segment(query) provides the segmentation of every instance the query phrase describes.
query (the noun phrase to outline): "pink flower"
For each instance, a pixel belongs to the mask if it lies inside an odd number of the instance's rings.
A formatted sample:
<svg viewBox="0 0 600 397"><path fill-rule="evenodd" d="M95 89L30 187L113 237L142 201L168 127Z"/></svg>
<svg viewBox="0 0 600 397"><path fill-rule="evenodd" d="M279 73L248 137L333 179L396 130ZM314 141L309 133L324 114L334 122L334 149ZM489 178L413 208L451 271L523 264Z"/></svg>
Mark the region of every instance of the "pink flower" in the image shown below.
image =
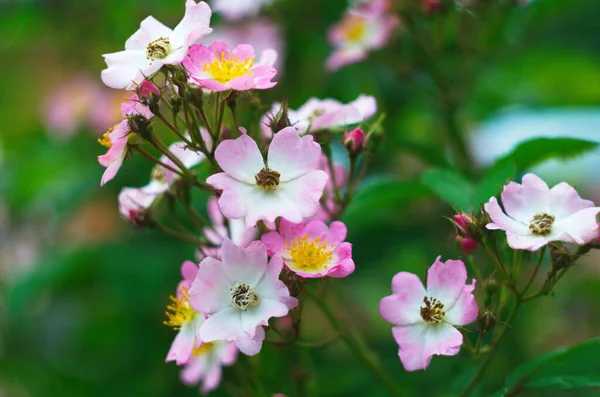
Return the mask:
<svg viewBox="0 0 600 397"><path fill-rule="evenodd" d="M195 347L201 347L201 342L197 337L200 327L204 322L205 315L193 309L190 305L190 300L189 289L198 272L198 267L195 263L188 261L182 262L181 271L183 278L178 287L176 297L170 296L172 303L168 305L166 314L168 319L164 324L172 327L178 331L167 356L166 361L175 361L179 365L186 363Z"/></svg>
<svg viewBox="0 0 600 397"><path fill-rule="evenodd" d="M320 207L316 214L308 219L309 220L317 219L326 222L330 221L341 213L342 207L336 200L335 195L335 186L342 191L348 182L348 170L344 165L337 163L333 163L333 175L330 169L326 155L322 155L319 164L318 168L324 171L328 176L328 180L324 190L323 195L320 201Z"/></svg>
<svg viewBox="0 0 600 397"><path fill-rule="evenodd" d="M225 216L232 219L245 218L246 226L252 228L261 218L271 223L278 217L282 217L292 222L298 223L316 213L319 207L319 201L327 180L327 173L316 169L321 151L320 146L314 142L312 136L300 137L293 127L288 127L276 134L269 147L266 164L256 143L246 133L234 140L225 140L216 149L215 158L224 172L213 175L206 182L222 192L219 202L220 209Z"/></svg>
<svg viewBox="0 0 600 397"><path fill-rule="evenodd" d="M260 351L264 337L264 330L261 326L268 325L269 318L285 316L298 303L296 298L291 297L288 289L279 278L283 265L282 259L277 256L268 261L266 249L263 243L256 241L244 248L235 247L230 239L224 239L220 253L221 261L209 256L201 262L198 273L190 291L191 303L192 307L209 315L200 329L199 336L203 343L217 341L233 341L243 354L254 355Z"/></svg>
<svg viewBox="0 0 600 397"><path fill-rule="evenodd" d="M215 342L211 343L203 343L198 347L194 348L189 359L181 373L181 381L190 387L201 383L200 391L204 394L216 389L220 383L222 375L222 366L227 366L231 365L236 361L238 350L233 342Z"/></svg>
<svg viewBox="0 0 600 397"><path fill-rule="evenodd" d="M256 16L259 12L260 8L273 2L273 0L214 0L213 5L213 10L221 14L225 19L232 20L238 20L243 18Z"/></svg>
<svg viewBox="0 0 600 397"><path fill-rule="evenodd" d="M187 168L190 169L199 164L205 160L205 155L201 152L194 151L188 148L186 143L182 141L178 141L169 146L169 151L174 154L177 159ZM164 175L165 181L170 185L179 178L179 174L161 166L160 165L160 170ZM212 147L212 142L207 130L201 127L201 134L209 149ZM166 156L162 154L160 161L176 170L180 168ZM189 139L189 136L186 132L185 137Z"/></svg>
<svg viewBox="0 0 600 397"><path fill-rule="evenodd" d="M358 98L347 104L343 104L335 99L323 99L311 98L303 105L298 110L288 109L288 117L291 124L300 134L320 130L345 127L345 126L360 123L372 117L377 112L377 105L374 97L360 94ZM281 103L274 103L270 112L264 115L261 121L261 129L264 135L269 137L273 134L269 126L269 121L281 111Z"/></svg>
<svg viewBox="0 0 600 397"><path fill-rule="evenodd" d="M107 168L104 173L101 180L101 186L113 179L120 168L127 153L127 146L128 136L130 132L128 116L136 115L140 115L148 119L152 118L153 115L148 108L140 103L137 94L134 94L129 101L122 104L122 111L124 118L118 125L107 131L99 141L103 146L110 148L104 155L98 156L98 160L101 165Z"/></svg>
<svg viewBox="0 0 600 397"><path fill-rule="evenodd" d="M395 15L387 12L387 2L376 1L374 5L368 3L347 11L341 22L333 26L329 32L329 40L335 49L326 62L326 68L331 71L335 71L343 66L361 61L366 58L368 52L374 50L382 48L386 43L392 30L398 25L399 21Z"/></svg>
<svg viewBox="0 0 600 397"><path fill-rule="evenodd" d="M211 15L211 11L208 5L204 2L197 3L193 0L187 0L185 15L181 22L172 30L151 16L141 22L140 29L126 41L124 51L104 55L108 68L102 71L102 80L108 87L132 90L147 77L155 73L165 64L179 64L187 54L189 46L202 37L213 31L209 26Z"/></svg>
<svg viewBox="0 0 600 397"><path fill-rule="evenodd" d="M573 187L563 182L550 189L544 181L534 174L526 174L522 179L522 184L511 182L505 186L501 195L502 201L506 215L501 209L495 197L490 198L489 202L483 206L493 222L486 225L489 230L505 230L509 246L514 249L520 249L534 251L553 241L561 241L583 245L598 237L598 228L596 220L600 207L595 207L592 201L582 199Z"/></svg>
<svg viewBox="0 0 600 397"><path fill-rule="evenodd" d="M281 256L287 268L293 271L298 275L305 278L315 278L328 276L338 278L345 277L354 271L355 265L352 259L352 245L344 241L347 234L347 228L342 222L334 221L329 227L323 222L319 220L313 220L303 224L295 224L282 219L279 226L279 232L274 231L264 234L261 239L267 248L269 255Z"/></svg>
<svg viewBox="0 0 600 397"><path fill-rule="evenodd" d="M152 179L149 184L140 188L124 187L121 191L118 197L119 207L119 211L122 216L133 224L136 225L143 221L146 212L163 193L168 190L169 186L165 182Z"/></svg>
<svg viewBox="0 0 600 397"><path fill-rule="evenodd" d="M428 271L426 290L417 276L411 273L401 272L395 275L392 281L392 295L384 297L380 302L380 315L387 321L395 325L391 332L399 346L399 357L407 372L427 368L433 355L457 355L463 342L463 335L453 326L463 326L474 321L478 315L478 308L473 295L475 283L466 286L467 272L464 263L459 260L447 260L444 264L439 256Z"/></svg>
<svg viewBox="0 0 600 397"><path fill-rule="evenodd" d="M467 255L475 251L478 247L478 243L468 235L470 234L468 224L472 223L471 219L467 214L461 213L453 216L455 226L457 229L456 240L460 249L462 253L467 254Z"/></svg>
<svg viewBox="0 0 600 397"><path fill-rule="evenodd" d="M468 237L463 237L457 234L456 238L459 248L461 252L467 255L472 253L473 252L477 249L479 244L474 240Z"/></svg>
<svg viewBox="0 0 600 397"><path fill-rule="evenodd" d="M285 45L280 27L267 18L262 18L258 19L253 19L246 22L221 25L214 29L210 37L215 41L219 40L224 42L231 48L243 43L252 43L256 53L263 53L264 50L273 49L277 54L277 58L273 66L281 74L283 63Z"/></svg>
<svg viewBox="0 0 600 397"><path fill-rule="evenodd" d="M363 149L364 147L366 135L364 131L360 128L356 128L344 135L343 142L348 149L351 153L355 153Z"/></svg>
<svg viewBox="0 0 600 397"><path fill-rule="evenodd" d="M277 53L270 49L264 50L259 61L255 65L255 52L253 46L246 44L241 44L231 51L227 48L227 44L221 41L215 41L208 47L198 44L190 47L189 54L183 62L184 67L190 72L190 79L202 87L212 91L220 91L233 90L242 91L254 89L269 89L277 84L271 80L278 72L272 66L277 58Z"/></svg>

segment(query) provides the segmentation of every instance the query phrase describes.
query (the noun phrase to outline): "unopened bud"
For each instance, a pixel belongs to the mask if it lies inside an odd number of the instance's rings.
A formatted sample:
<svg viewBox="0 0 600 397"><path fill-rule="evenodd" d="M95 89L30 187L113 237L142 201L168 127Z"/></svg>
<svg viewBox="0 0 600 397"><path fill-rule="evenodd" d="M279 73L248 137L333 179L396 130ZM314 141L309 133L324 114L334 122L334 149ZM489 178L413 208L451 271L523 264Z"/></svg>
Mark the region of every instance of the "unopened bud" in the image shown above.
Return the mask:
<svg viewBox="0 0 600 397"><path fill-rule="evenodd" d="M423 11L428 14L434 14L439 12L442 8L441 0L424 0L423 5Z"/></svg>
<svg viewBox="0 0 600 397"><path fill-rule="evenodd" d="M180 97L178 96L174 96L170 98L170 103L172 107L172 113L174 118L176 117L180 110L182 105L182 101Z"/></svg>
<svg viewBox="0 0 600 397"><path fill-rule="evenodd" d="M463 237L469 237L470 235L469 225L473 223L471 218L467 215L463 213L459 214L455 214L453 217L454 223L458 234Z"/></svg>
<svg viewBox="0 0 600 397"><path fill-rule="evenodd" d="M160 96L160 92L158 88L154 84L148 80L144 80L137 88L137 94L140 100L156 101L157 102Z"/></svg>
<svg viewBox="0 0 600 397"><path fill-rule="evenodd" d="M494 277L490 277L485 281L484 286L484 291L485 293L484 298L484 302L485 306L487 306L491 305L492 301L498 290L498 284Z"/></svg>
<svg viewBox="0 0 600 397"><path fill-rule="evenodd" d="M472 253L473 252L478 248L479 244L474 240L468 237L463 237L459 235L456 236L456 237L459 248L462 253L467 255Z"/></svg>
<svg viewBox="0 0 600 397"><path fill-rule="evenodd" d="M201 109L203 106L203 100L204 94L201 88L192 86L188 86L185 91L185 96L186 100L195 106L196 108Z"/></svg>
<svg viewBox="0 0 600 397"><path fill-rule="evenodd" d="M559 270L571 266L573 261L573 257L570 252L566 247L554 243L549 244L552 267L552 271L555 273Z"/></svg>
<svg viewBox="0 0 600 397"><path fill-rule="evenodd" d="M479 314L477 320L480 326L482 332L486 332L492 329L496 325L497 321L497 316L495 312L491 309L486 307Z"/></svg>
<svg viewBox="0 0 600 397"><path fill-rule="evenodd" d="M360 128L356 128L349 132L344 136L343 141L344 144L351 154L359 153L364 149L365 145L365 141L366 135L364 131Z"/></svg>
<svg viewBox="0 0 600 397"><path fill-rule="evenodd" d="M292 126L288 116L288 107L287 100L284 100L281 105L281 107L277 114L273 115L269 122L269 126L273 133L275 134L281 130L287 127Z"/></svg>

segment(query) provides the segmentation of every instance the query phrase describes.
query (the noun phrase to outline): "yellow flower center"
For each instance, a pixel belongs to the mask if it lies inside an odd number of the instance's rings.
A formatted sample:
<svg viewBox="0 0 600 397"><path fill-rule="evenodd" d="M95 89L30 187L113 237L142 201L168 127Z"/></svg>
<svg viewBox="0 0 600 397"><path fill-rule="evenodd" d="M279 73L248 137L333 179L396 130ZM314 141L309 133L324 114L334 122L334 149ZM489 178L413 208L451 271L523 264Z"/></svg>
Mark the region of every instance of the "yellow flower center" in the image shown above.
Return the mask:
<svg viewBox="0 0 600 397"><path fill-rule="evenodd" d="M342 35L349 41L355 42L361 40L365 34L367 29L367 26L365 18L355 15L350 15L343 24L342 29Z"/></svg>
<svg viewBox="0 0 600 397"><path fill-rule="evenodd" d="M425 297L423 300L424 306L420 308L420 313L424 321L430 324L437 324L441 322L445 316L444 307L443 303L437 300L437 299Z"/></svg>
<svg viewBox="0 0 600 397"><path fill-rule="evenodd" d="M193 319L197 312L189 305L189 292L187 288L184 287L180 289L180 294L181 298L170 296L171 304L167 305L166 310L167 321L162 322L166 325L174 328L172 329L178 330L184 325L188 323Z"/></svg>
<svg viewBox="0 0 600 397"><path fill-rule="evenodd" d="M192 355L195 357L199 357L210 353L214 348L214 343L207 342L203 342L200 346L194 345L194 347L192 351Z"/></svg>
<svg viewBox="0 0 600 397"><path fill-rule="evenodd" d="M254 65L254 58L250 58L246 57L245 59L241 60L236 56L232 54L227 55L225 52L221 52L221 54L217 55L212 61L204 65L204 70L212 76L217 81L221 83L226 83L233 79L247 74Z"/></svg>
<svg viewBox="0 0 600 397"><path fill-rule="evenodd" d="M111 148L112 144L110 140L110 135L116 128L119 124L117 124L110 128L103 134L101 138L98 138L98 143L108 148Z"/></svg>
<svg viewBox="0 0 600 397"><path fill-rule="evenodd" d="M310 239L308 235L306 235L290 242L287 249L293 263L293 265L303 271L309 271L307 272L324 270L326 264L333 259L332 249L326 244L326 240L320 238Z"/></svg>
<svg viewBox="0 0 600 397"><path fill-rule="evenodd" d="M146 56L148 60L161 59L165 58L169 53L171 51L171 47L169 38L161 37L155 40L154 40L148 44L146 51Z"/></svg>

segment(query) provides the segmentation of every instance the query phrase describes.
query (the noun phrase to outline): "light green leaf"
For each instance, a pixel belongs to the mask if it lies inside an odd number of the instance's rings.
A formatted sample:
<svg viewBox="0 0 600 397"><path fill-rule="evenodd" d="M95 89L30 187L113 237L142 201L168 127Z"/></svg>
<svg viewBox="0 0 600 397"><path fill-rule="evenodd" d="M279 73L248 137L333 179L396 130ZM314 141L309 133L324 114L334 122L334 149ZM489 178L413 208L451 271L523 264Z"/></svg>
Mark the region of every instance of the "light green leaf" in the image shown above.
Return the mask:
<svg viewBox="0 0 600 397"><path fill-rule="evenodd" d="M421 175L421 179L424 185L428 187L445 202L460 210L470 210L472 206L475 193L475 185L458 172L448 169L432 169L426 171Z"/></svg>

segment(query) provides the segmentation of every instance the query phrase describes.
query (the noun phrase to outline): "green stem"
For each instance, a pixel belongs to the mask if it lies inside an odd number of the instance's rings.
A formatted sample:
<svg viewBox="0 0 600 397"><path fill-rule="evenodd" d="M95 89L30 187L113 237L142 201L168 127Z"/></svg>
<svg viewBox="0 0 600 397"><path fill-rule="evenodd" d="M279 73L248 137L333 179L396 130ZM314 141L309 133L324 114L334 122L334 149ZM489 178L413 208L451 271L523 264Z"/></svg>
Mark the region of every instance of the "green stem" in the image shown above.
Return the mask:
<svg viewBox="0 0 600 397"><path fill-rule="evenodd" d="M335 314L325 301L318 298L310 292L307 292L323 313L325 315L336 332L339 333L342 339L355 356L373 376L377 378L382 385L386 388L390 396L398 397L402 397L403 394L400 388L392 378L382 369L380 364L372 352L361 343L352 333L344 332L344 328Z"/></svg>
<svg viewBox="0 0 600 397"><path fill-rule="evenodd" d="M524 288L520 295L522 295L526 294L526 293L532 284L538 272L542 262L546 250L546 246L544 246L541 251L535 268L531 277Z"/></svg>
<svg viewBox="0 0 600 397"><path fill-rule="evenodd" d="M153 156L149 153L140 147L136 145L136 150L145 157L155 163L177 174L181 176L183 175L180 171L162 162L157 158Z"/></svg>

